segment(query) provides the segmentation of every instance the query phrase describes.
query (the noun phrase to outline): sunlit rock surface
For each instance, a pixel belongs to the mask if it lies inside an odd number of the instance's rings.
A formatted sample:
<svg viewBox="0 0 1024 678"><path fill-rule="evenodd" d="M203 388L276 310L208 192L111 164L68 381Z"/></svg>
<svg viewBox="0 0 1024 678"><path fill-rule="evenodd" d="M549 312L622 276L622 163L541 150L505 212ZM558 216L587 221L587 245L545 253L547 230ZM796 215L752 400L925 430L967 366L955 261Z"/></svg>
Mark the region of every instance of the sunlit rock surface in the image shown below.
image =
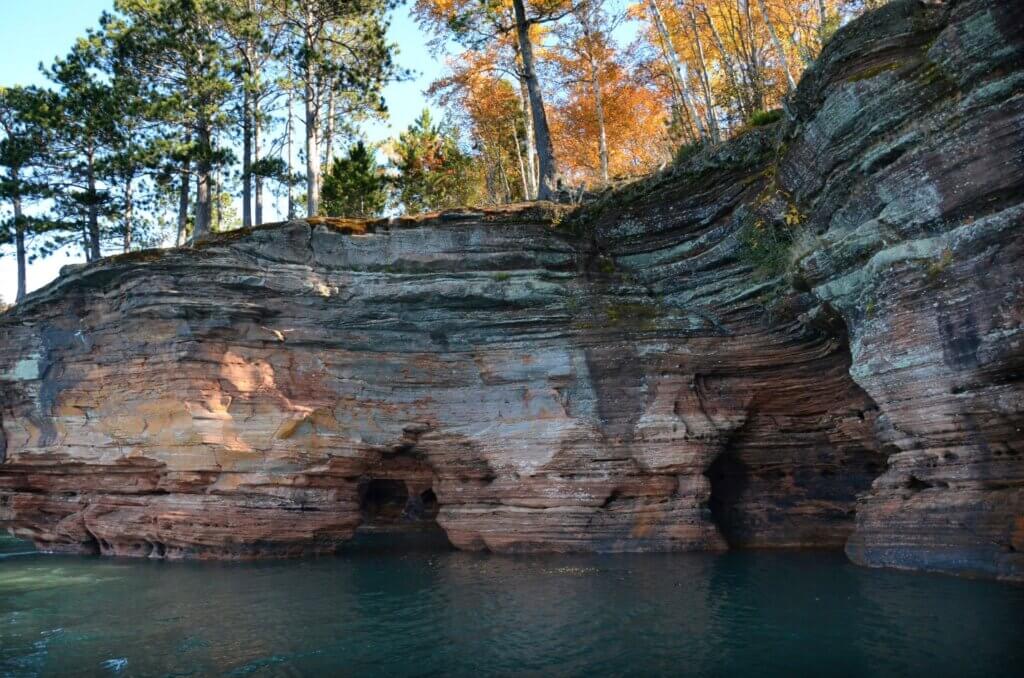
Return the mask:
<svg viewBox="0 0 1024 678"><path fill-rule="evenodd" d="M1024 388L1024 277L1020 229L1024 206L1024 23L1018 3L989 1L940 4L896 3L841 30L803 80L783 123L755 131L579 209L541 205L387 222L294 222L220 236L194 249L126 255L74 270L0 319L0 524L48 549L135 556L243 558L333 552L361 526L440 524L455 547L499 551L650 551L770 547L843 547L856 562L1016 579L1024 578ZM754 270L742 234L787 217L799 237L787 274L775 278Z"/></svg>

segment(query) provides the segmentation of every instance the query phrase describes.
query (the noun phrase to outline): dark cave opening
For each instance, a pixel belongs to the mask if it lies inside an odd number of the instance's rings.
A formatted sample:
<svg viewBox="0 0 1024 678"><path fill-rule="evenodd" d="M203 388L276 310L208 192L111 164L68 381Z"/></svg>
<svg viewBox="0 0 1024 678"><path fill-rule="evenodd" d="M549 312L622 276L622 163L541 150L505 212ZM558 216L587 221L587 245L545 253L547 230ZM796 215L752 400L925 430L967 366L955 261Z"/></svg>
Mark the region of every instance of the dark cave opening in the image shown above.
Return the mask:
<svg viewBox="0 0 1024 678"><path fill-rule="evenodd" d="M807 348L819 351L782 378L764 379L746 407L742 426L730 432L704 472L710 486L707 503L708 516L729 548L842 548L856 528L858 502L871 488L876 478L886 471L888 457L894 452L879 440L880 427L886 426L872 398L849 376L852 359L846 324L838 313L825 306L806 330ZM916 482L910 491L921 489Z"/></svg>
<svg viewBox="0 0 1024 678"><path fill-rule="evenodd" d="M362 522L355 537L345 548L361 551L398 551L447 549L451 547L446 534L436 520L441 506L432 487L425 485L423 479L372 478L363 481L360 485L359 493Z"/></svg>
<svg viewBox="0 0 1024 678"><path fill-rule="evenodd" d="M435 494L432 489L428 489L420 494L417 498L418 505L423 514L429 516L431 520L435 520L440 507Z"/></svg>
<svg viewBox="0 0 1024 678"><path fill-rule="evenodd" d="M726 452L718 455L705 472L705 476L709 479L711 486L710 498L708 504L713 522L730 548L737 548L743 541L741 537L742 521L739 504L749 483L748 471L745 465L733 454Z"/></svg>
<svg viewBox="0 0 1024 678"><path fill-rule="evenodd" d="M401 480L387 479L373 479L361 487L360 502L363 519L363 525L386 525L400 523L409 500L409 493L405 482Z"/></svg>

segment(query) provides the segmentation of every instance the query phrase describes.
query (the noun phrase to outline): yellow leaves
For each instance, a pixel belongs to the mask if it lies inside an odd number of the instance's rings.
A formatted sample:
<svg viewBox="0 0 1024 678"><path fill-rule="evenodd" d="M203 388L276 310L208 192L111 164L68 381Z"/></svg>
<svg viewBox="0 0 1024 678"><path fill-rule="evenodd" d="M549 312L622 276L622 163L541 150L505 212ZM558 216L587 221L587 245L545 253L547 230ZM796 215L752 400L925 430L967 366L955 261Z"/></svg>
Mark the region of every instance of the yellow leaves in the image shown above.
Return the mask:
<svg viewBox="0 0 1024 678"><path fill-rule="evenodd" d="M709 87L718 119L725 119L725 126L735 131L757 109L770 110L778 107L788 88L787 77L777 50L773 48L769 22L781 39L781 47L793 77L798 78L800 72L818 53L829 26L842 13L849 14L850 0L822 0L818 3L799 0L773 0L741 2L734 0L708 0L698 3L669 2L660 0L658 6L671 36L672 47L688 67L687 85L696 100L694 104L702 114L706 114L705 84ZM667 107L679 98L661 39L653 23L647 0L641 0L632 5L629 15L642 23L643 42L650 47L643 66L655 75L650 81L659 88ZM767 8L768 16L762 14L762 7ZM820 16L824 6L826 17Z"/></svg>
<svg viewBox="0 0 1024 678"><path fill-rule="evenodd" d="M629 177L649 173L668 157L670 152L665 131L666 110L658 93L649 87L627 66L615 60L602 64L600 76L605 131L609 156L609 176L614 177ZM557 105L549 109L549 118L561 171L574 183L600 184L599 136L600 132L595 101L589 79L576 78ZM573 69L585 68L584 64L574 65Z"/></svg>
<svg viewBox="0 0 1024 678"><path fill-rule="evenodd" d="M600 2L586 21L576 12L567 12L560 20L532 25L531 36L545 92L545 109L560 172L570 184L599 184L602 178L599 142L601 131L596 100L601 93L610 177L634 176L650 172L672 156L673 146L694 139L699 127L687 107L700 118L699 126L718 127L722 138L737 133L757 110L775 110L789 89L786 66L793 77L819 51L828 23L847 10L851 0L749 0L708 0L698 3L658 1L673 49L667 49L654 23L648 0L633 0L622 16ZM511 27L511 0L497 0L482 6L479 0L416 0L413 11L421 25L444 41L471 45L449 62L450 75L434 83L429 92L445 105L451 105L466 123L475 150L485 158L491 183L504 186L505 196L519 191L523 173L532 174L526 160L524 113L528 112L516 74L521 72L514 31L498 29ZM613 38L623 18L640 26L635 42L627 47ZM531 16L551 9L570 10L568 0L529 0ZM805 217L795 208L784 213L785 224L792 228L802 223ZM676 54L683 67L674 68ZM690 101L681 106L683 92Z"/></svg>
<svg viewBox="0 0 1024 678"><path fill-rule="evenodd" d="M798 226L804 222L805 216L800 211L798 207L794 204L790 204L784 216L784 220L787 226L792 227Z"/></svg>

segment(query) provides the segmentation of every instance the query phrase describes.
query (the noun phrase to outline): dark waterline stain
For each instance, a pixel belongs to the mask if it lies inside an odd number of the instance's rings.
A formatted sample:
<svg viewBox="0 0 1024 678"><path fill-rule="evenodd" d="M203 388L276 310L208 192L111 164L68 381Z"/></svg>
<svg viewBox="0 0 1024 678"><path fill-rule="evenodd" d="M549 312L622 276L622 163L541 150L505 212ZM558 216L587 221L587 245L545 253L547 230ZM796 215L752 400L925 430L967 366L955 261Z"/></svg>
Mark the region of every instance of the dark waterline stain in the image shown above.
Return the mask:
<svg viewBox="0 0 1024 678"><path fill-rule="evenodd" d="M904 676L1007 676L1024 663L1024 587L946 577L858 568L834 552L733 552L725 554L656 554L601 556L501 556L453 551L421 539L395 547L392 541L365 542L337 558L261 563L172 562L37 555L0 560L0 675L392 675L397 676L466 675Z"/></svg>

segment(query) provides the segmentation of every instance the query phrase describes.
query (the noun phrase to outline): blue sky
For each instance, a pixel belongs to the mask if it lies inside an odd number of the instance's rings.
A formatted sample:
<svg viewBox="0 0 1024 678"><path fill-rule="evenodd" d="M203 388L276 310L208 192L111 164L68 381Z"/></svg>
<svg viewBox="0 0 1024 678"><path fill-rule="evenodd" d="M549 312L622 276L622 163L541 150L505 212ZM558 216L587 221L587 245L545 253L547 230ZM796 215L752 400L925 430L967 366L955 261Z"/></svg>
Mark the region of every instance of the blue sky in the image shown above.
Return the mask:
<svg viewBox="0 0 1024 678"><path fill-rule="evenodd" d="M112 8L113 0L0 0L0 43L3 53L0 63L0 87L21 84L45 84L45 79L38 70L39 62L48 64L56 57L65 53L76 38L95 25L101 12ZM443 71L443 65L428 52L425 38L409 15L407 6L401 6L393 17L390 34L399 49L397 60L400 66L414 71L413 80L390 85L385 93L391 116L387 123L370 125L365 131L371 141L382 140L395 135L409 124L428 103L421 92ZM30 265L28 272L28 287L30 291L47 283L57 275L61 266L83 260L76 248ZM0 298L12 303L16 293L16 264L12 249L0 248ZM267 219L276 218L272 213Z"/></svg>

